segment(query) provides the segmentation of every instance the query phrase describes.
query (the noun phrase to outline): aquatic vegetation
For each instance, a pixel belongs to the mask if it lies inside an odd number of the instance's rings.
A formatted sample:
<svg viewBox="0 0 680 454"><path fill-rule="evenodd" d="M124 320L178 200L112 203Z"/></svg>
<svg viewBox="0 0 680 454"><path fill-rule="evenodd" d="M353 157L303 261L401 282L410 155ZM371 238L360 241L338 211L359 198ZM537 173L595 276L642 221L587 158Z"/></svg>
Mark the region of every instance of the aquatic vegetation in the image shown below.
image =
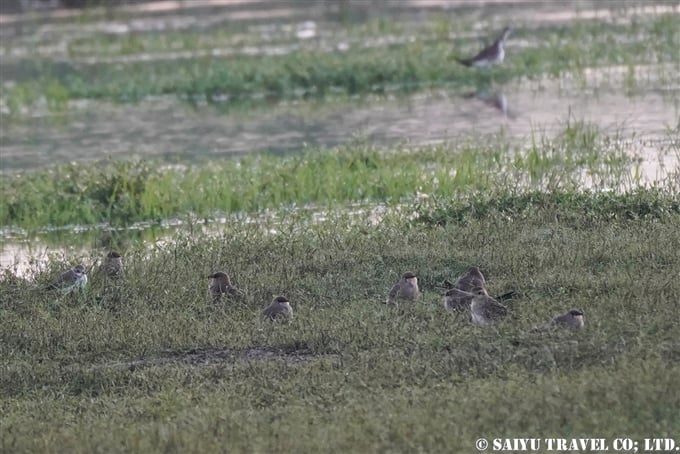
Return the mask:
<svg viewBox="0 0 680 454"><path fill-rule="evenodd" d="M408 38L377 45L360 44L368 39L365 32L348 32L358 38L353 44L347 44L347 35L329 36L322 41L293 46L281 55L247 55L235 50L232 54L214 58L209 51L179 58L133 61L104 61L83 65L75 61L55 62L40 56L24 63L25 77L9 86L0 86L0 99L11 114L21 114L21 107L42 99L54 111L64 110L68 100L91 99L121 102L137 102L149 96L170 95L194 104L212 103L231 108L238 104L296 98L320 98L330 93L348 95L394 91L406 92L433 87L462 91L474 87L480 88L521 78L532 78L569 73L581 74L585 68L622 64L620 55L625 55L628 63L678 63L677 45L679 30L676 16L664 15L627 24L604 25L599 23L578 22L569 26L515 32L516 39L530 39L530 47L512 49L506 64L491 71L471 71L455 63L454 57L469 46L463 39L452 40L441 29L441 21L426 22ZM107 48L102 51L102 45L92 44L97 51L121 54L172 51L185 46L195 50L194 41L202 41L197 37L184 39L174 31L167 39L155 32L147 35L112 37L106 35ZM229 41L228 37L216 34L212 43ZM625 82L629 92L633 92L634 80L628 77ZM636 40L629 39L632 27L638 35Z"/></svg>
<svg viewBox="0 0 680 454"><path fill-rule="evenodd" d="M299 153L282 156L257 153L238 158L189 165L167 166L150 160L103 161L92 163L74 163L45 170L30 171L6 175L0 187L0 224L28 228L51 225L106 223L122 226L137 221L155 221L191 213L202 218L232 212L254 212L287 206L340 206L358 202L397 204L424 196L451 198L458 195L509 190L576 190L584 185L593 189L628 189L638 184L629 177L637 162L617 147L607 146L607 135L591 124L570 121L562 132L550 137L537 133L529 149L500 137L474 138L438 146L402 146L386 148L360 142L333 149L307 149Z"/></svg>

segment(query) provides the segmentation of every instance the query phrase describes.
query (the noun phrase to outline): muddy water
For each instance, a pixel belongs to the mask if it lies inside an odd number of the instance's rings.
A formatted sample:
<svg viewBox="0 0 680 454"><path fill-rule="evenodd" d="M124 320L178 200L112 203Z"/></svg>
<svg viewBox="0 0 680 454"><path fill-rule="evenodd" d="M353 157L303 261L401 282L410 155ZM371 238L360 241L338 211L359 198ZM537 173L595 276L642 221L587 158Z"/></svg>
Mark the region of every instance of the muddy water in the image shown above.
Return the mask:
<svg viewBox="0 0 680 454"><path fill-rule="evenodd" d="M71 101L64 115L53 115L40 105L21 120L10 119L0 111L0 173L49 166L62 162L140 156L176 162L206 160L263 150L280 153L297 151L306 146L336 146L359 137L384 145L406 140L415 143L437 143L472 134L502 133L521 142L537 130L549 133L570 117L613 130L634 132L641 148L651 148L643 154L646 182L660 178L658 167L669 168L669 162L656 162L659 152L648 145L667 137L667 130L678 126L680 95L680 73L676 65L645 67L586 68L579 78L567 75L545 80L521 81L505 86L492 86L478 93L473 86L467 96L448 92L445 85L413 96L364 96L349 100L295 101L268 106L261 103L250 111L224 112L209 106L191 108L172 97L145 99L141 104L116 105L91 101ZM127 5L123 8L88 11L54 9L52 3L26 0L22 3L38 11L21 14L0 14L2 84L9 84L22 79L32 56L75 65L100 64L116 58L154 61L171 58L194 58L207 52L217 58L232 53L286 53L305 45L333 49L339 45L355 45L343 30L347 22L357 23L378 17L400 17L406 30L403 35L364 39L360 45L388 45L413 38L416 28L408 25L443 14L454 20L471 21L484 31L504 22L530 29L534 22L553 25L576 20L625 21L633 17L680 13L680 4L620 1L602 2L575 1L530 3L514 0L476 1L472 0L409 0L390 2L331 0L317 2L236 0L160 1ZM256 37L254 45L179 51L107 56L87 48L87 38L145 32L220 31L225 26L234 32L233 41ZM507 47L510 59L513 48L537 44L510 40ZM633 88L625 88L628 80L633 79ZM80 15L86 17L81 21L72 20Z"/></svg>
<svg viewBox="0 0 680 454"><path fill-rule="evenodd" d="M466 136L501 133L510 140L523 143L536 133L549 135L563 128L568 118L591 122L623 140L632 156L639 160L640 181L650 184L679 173L679 138L668 131L680 129L680 72L677 67L636 67L627 67L587 68L579 79L568 75L543 80L521 81L477 91L472 86L466 96L448 91L445 85L409 96L391 95L309 101L298 100L226 113L209 106L193 108L172 98L152 98L138 104L115 105L101 102L79 101L70 103L65 115L52 115L39 107L22 120L3 118L0 122L0 174L49 166L62 162L141 156L170 162L197 162L264 150L279 153L297 152L307 146L337 146L360 138L385 145L406 141L414 143L440 143ZM596 2L550 2L486 1L481 9L478 1L439 0L391 2L327 1L301 6L303 2L282 1L271 4L249 0L202 0L152 3L93 13L81 24L67 19L83 13L58 9L20 14L0 14L0 30L3 85L22 78L22 60L35 55L86 65L107 62L107 56L70 56L68 42L98 33L121 34L150 30L218 29L226 25L242 24L250 30L259 30L261 41L258 46L207 50L216 57L234 52L269 53L292 52L310 40L341 29L345 22L397 16L416 20L444 12L472 19L482 31L506 22L527 23L527 17L537 17L542 23L557 24L574 20L611 20L613 10L621 21L621 9L637 15L680 13L680 5L621 2L608 2L609 10ZM0 267L13 267L20 274L27 274L51 253L73 257L89 257L97 247L98 233L76 233L65 230L28 237L22 232L0 232ZM160 229L135 230L136 241L160 242L179 227L170 225ZM195 53L172 52L159 55L138 55L131 58L159 59L196 57ZM392 37L369 45L387 45L405 37ZM513 47L527 44L509 42L508 55ZM636 81L630 88L625 84L631 77Z"/></svg>
<svg viewBox="0 0 680 454"><path fill-rule="evenodd" d="M651 151L641 156L648 171L641 177L649 183L663 176L659 171L658 152L649 146L668 137L668 130L678 126L680 91L673 93L648 90L631 97L605 89L582 92L567 87L569 80L546 80L532 87L522 84L469 93L465 96L449 93L445 89L424 92L408 97L370 97L311 105L303 102L282 104L243 113L219 114L211 107L194 109L170 99L150 101L137 105L86 104L64 118L40 117L22 122L5 122L2 126L2 168L4 172L45 166L72 161L141 156L174 162L216 159L255 151L294 152L309 146L334 146L348 143L359 137L378 144L392 144L402 141L417 143L442 143L463 136L503 132L506 137L521 142L538 132L549 135L564 127L568 118L589 122L614 135L633 138L639 149L646 147Z"/></svg>

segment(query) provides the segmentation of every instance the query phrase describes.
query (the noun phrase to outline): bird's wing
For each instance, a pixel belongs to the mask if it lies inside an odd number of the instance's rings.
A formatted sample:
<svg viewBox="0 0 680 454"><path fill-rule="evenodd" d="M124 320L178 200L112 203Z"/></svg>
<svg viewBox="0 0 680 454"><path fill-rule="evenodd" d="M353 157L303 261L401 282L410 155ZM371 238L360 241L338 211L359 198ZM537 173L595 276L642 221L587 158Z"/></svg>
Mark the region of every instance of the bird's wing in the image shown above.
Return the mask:
<svg viewBox="0 0 680 454"><path fill-rule="evenodd" d="M272 304L266 308L263 312L263 316L272 319L278 314L278 309L277 305L273 304Z"/></svg>
<svg viewBox="0 0 680 454"><path fill-rule="evenodd" d="M106 265L106 273L110 276L114 276L120 274L122 270L122 266L119 264L112 261Z"/></svg>
<svg viewBox="0 0 680 454"><path fill-rule="evenodd" d="M210 284L209 288L209 292L212 294L218 294L222 293L222 290L220 285L218 282L214 282Z"/></svg>
<svg viewBox="0 0 680 454"><path fill-rule="evenodd" d="M122 269L121 266L117 265L112 261L106 261L94 271L98 275L102 275L112 277L119 275Z"/></svg>
<svg viewBox="0 0 680 454"><path fill-rule="evenodd" d="M463 65L468 67L471 66L472 62L473 62L474 58L460 58L456 57L455 60L459 63Z"/></svg>
<svg viewBox="0 0 680 454"><path fill-rule="evenodd" d="M388 295L388 303L391 302L397 298L399 294L400 289L400 285L398 281L391 289Z"/></svg>
<svg viewBox="0 0 680 454"><path fill-rule="evenodd" d="M490 319L494 320L499 319L507 315L507 308L491 298L488 298L484 307L485 316Z"/></svg>
<svg viewBox="0 0 680 454"><path fill-rule="evenodd" d="M59 278L54 282L49 285L49 288L62 288L75 282L77 278L77 274L73 269L69 269L69 270L61 274Z"/></svg>
<svg viewBox="0 0 680 454"><path fill-rule="evenodd" d="M445 295L447 307L451 310L458 310L469 309L472 299L474 296L473 294L454 288L447 291Z"/></svg>
<svg viewBox="0 0 680 454"><path fill-rule="evenodd" d="M564 314L559 316L558 316L553 319L553 325L566 326L571 326L572 324L572 316L569 314Z"/></svg>
<svg viewBox="0 0 680 454"><path fill-rule="evenodd" d="M244 293L240 290L235 287L231 286L228 286L226 291L230 296L239 297L244 295Z"/></svg>
<svg viewBox="0 0 680 454"><path fill-rule="evenodd" d="M493 44L483 49L477 54L473 57L469 59L472 62L480 60L483 60L492 59L497 51L495 48L497 42L494 42Z"/></svg>

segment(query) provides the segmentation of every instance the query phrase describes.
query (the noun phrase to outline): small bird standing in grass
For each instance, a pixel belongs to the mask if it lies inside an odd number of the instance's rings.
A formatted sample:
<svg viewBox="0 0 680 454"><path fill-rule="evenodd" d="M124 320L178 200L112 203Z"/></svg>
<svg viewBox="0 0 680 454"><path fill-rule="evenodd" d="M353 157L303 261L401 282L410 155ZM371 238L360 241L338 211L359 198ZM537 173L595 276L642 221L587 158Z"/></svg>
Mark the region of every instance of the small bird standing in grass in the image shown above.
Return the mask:
<svg viewBox="0 0 680 454"><path fill-rule="evenodd" d="M579 329L584 327L585 321L585 317L583 311L575 309L572 309L565 314L558 316L554 318L552 323L557 326L564 327Z"/></svg>
<svg viewBox="0 0 680 454"><path fill-rule="evenodd" d="M408 271L406 271L390 290L386 303L387 304L392 304L396 303L400 300L408 300L413 301L420 297L420 291L418 285L418 279L415 273Z"/></svg>
<svg viewBox="0 0 680 454"><path fill-rule="evenodd" d="M122 259L122 255L115 251L110 251L106 256L99 270L99 273L111 278L117 277L121 275L123 270Z"/></svg>
<svg viewBox="0 0 680 454"><path fill-rule="evenodd" d="M84 265L80 264L62 273L56 281L47 286L47 290L60 290L65 293L68 293L74 290L83 288L87 284L88 278Z"/></svg>
<svg viewBox="0 0 680 454"><path fill-rule="evenodd" d="M458 312L472 309L472 302L475 297L479 296L477 308L481 315L477 315L477 321L474 320L475 316L473 313L473 322L480 324L484 324L487 319L482 308L488 303L490 307L494 307L494 303L504 309L497 309L497 312L507 308L498 301L512 300L517 293L513 290L496 297L490 297L485 287L486 281L485 277L477 266L470 267L452 283L445 279L444 286L447 290L443 297L444 306L447 310ZM479 305L483 301L487 303Z"/></svg>
<svg viewBox="0 0 680 454"><path fill-rule="evenodd" d="M469 310L472 300L475 295L488 295L484 287L486 283L485 278L478 267L473 266L468 268L465 272L458 277L454 283L447 280L444 281L444 286L447 290L443 297L444 307L448 310L457 312L462 311Z"/></svg>
<svg viewBox="0 0 680 454"><path fill-rule="evenodd" d="M471 319L472 323L481 326L488 326L494 324L504 318L508 312L507 307L501 304L493 298L487 295L481 294L473 296L470 307L472 316Z"/></svg>
<svg viewBox="0 0 680 454"><path fill-rule="evenodd" d="M264 309L262 313L263 317L272 320L279 318L284 318L288 319L293 316L293 312L292 308L288 299L282 296L277 296L268 307Z"/></svg>
<svg viewBox="0 0 680 454"><path fill-rule="evenodd" d="M511 32L510 27L505 27L497 39L490 45L471 58L456 58L457 61L462 64L469 67L488 67L495 64L500 64L503 62L505 55L504 45Z"/></svg>
<svg viewBox="0 0 680 454"><path fill-rule="evenodd" d="M228 297L237 297L242 296L242 292L232 285L229 275L225 272L219 271L207 277L212 279L209 285L209 293L214 303L218 303L220 300L222 295L226 295Z"/></svg>

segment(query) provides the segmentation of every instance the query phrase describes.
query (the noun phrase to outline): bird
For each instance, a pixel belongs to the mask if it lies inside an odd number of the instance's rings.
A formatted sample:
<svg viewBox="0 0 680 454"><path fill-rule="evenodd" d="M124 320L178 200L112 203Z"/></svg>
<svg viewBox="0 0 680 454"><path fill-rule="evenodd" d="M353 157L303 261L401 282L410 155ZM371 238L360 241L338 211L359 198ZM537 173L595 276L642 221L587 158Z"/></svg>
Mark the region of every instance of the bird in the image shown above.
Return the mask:
<svg viewBox="0 0 680 454"><path fill-rule="evenodd" d="M469 292L456 288L449 288L443 297L444 306L447 310L455 312L462 312L470 309L472 299L477 295L484 295L488 296L488 294L484 288L479 287L470 292Z"/></svg>
<svg viewBox="0 0 680 454"><path fill-rule="evenodd" d="M277 296L268 307L263 310L262 314L263 318L274 320L280 317L289 318L293 317L293 310L288 299L282 296Z"/></svg>
<svg viewBox="0 0 680 454"><path fill-rule="evenodd" d="M486 281L483 275L478 267L474 266L468 268L463 274L458 277L454 283L447 280L444 281L445 288L450 289L457 289L466 292L471 292L478 288L484 288Z"/></svg>
<svg viewBox="0 0 680 454"><path fill-rule="evenodd" d="M585 323L585 319L583 311L575 309L573 309L562 315L558 316L553 319L552 324L556 326L572 328L578 329L583 328Z"/></svg>
<svg viewBox="0 0 680 454"><path fill-rule="evenodd" d="M472 299L470 307L471 311L471 319L472 323L481 326L486 326L491 325L499 321L506 316L508 312L507 307L503 305L490 296L482 294L477 294Z"/></svg>
<svg viewBox="0 0 680 454"><path fill-rule="evenodd" d="M452 288L447 290L443 296L443 300L444 308L449 311L460 312L469 309L472 298L475 295L456 288Z"/></svg>
<svg viewBox="0 0 680 454"><path fill-rule="evenodd" d="M87 284L88 278L84 265L80 264L62 273L56 281L47 286L47 290L54 290L58 289L66 293L68 293L74 290L83 288Z"/></svg>
<svg viewBox="0 0 680 454"><path fill-rule="evenodd" d="M457 61L462 64L469 67L487 67L496 64L500 64L503 62L505 54L504 45L511 32L510 27L505 27L496 40L490 45L471 58L456 58Z"/></svg>
<svg viewBox="0 0 680 454"><path fill-rule="evenodd" d="M120 275L122 271L122 255L115 251L110 251L106 256L102 264L99 269L99 274L102 274L108 277L116 277Z"/></svg>
<svg viewBox="0 0 680 454"><path fill-rule="evenodd" d="M420 291L418 285L418 279L415 273L408 271L406 271L391 289L386 300L386 304L393 304L401 300L416 300L420 295Z"/></svg>
<svg viewBox="0 0 680 454"><path fill-rule="evenodd" d="M488 296L485 289L486 283L485 277L477 266L470 267L452 283L447 279L444 280L444 288L448 290L455 289L470 293L476 293L481 287ZM512 299L519 294L514 290L512 290L497 296L492 297L500 302Z"/></svg>
<svg viewBox="0 0 680 454"><path fill-rule="evenodd" d="M237 297L242 295L242 292L232 285L229 275L225 272L219 271L208 276L208 278L212 279L209 285L209 293L214 303L219 302L223 294L229 297Z"/></svg>

